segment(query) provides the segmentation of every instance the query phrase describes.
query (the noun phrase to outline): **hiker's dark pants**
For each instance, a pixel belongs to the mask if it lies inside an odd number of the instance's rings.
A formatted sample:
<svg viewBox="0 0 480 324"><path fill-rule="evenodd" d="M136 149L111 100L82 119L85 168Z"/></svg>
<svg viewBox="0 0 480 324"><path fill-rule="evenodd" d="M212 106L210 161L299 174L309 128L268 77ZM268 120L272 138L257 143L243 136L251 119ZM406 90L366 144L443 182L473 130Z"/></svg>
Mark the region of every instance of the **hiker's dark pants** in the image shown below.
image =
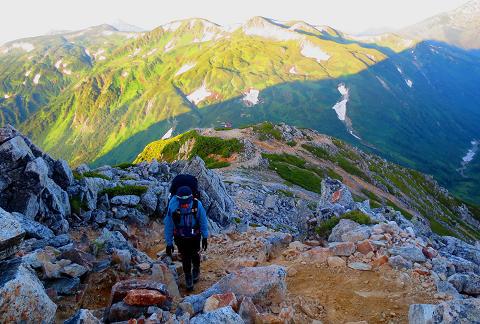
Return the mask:
<svg viewBox="0 0 480 324"><path fill-rule="evenodd" d="M175 242L181 255L182 260L182 264L185 275L188 276L192 274L192 266L199 271L200 267L200 257L199 253L200 249L200 244L201 240L200 237L191 238L187 238L175 237Z"/></svg>

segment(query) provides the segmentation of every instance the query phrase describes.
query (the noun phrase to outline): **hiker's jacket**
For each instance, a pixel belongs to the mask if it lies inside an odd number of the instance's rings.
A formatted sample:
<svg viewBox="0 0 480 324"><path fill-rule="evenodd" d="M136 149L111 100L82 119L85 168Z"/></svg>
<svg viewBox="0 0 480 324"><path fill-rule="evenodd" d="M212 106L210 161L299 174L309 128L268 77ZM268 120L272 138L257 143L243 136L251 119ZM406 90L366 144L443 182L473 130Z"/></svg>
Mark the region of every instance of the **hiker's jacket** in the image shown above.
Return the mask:
<svg viewBox="0 0 480 324"><path fill-rule="evenodd" d="M165 228L165 240L167 245L173 245L173 240L174 236L175 226L173 218L175 212L180 208L180 204L178 198L175 196L173 196L169 203L167 214L164 220ZM188 212L187 218L187 222L191 225L192 229L197 229L203 238L208 238L208 223L205 209L200 201L196 201L198 202L197 211L197 217ZM184 219L183 215L181 216L179 226L181 227L185 226ZM193 206L193 200L188 209L189 211Z"/></svg>

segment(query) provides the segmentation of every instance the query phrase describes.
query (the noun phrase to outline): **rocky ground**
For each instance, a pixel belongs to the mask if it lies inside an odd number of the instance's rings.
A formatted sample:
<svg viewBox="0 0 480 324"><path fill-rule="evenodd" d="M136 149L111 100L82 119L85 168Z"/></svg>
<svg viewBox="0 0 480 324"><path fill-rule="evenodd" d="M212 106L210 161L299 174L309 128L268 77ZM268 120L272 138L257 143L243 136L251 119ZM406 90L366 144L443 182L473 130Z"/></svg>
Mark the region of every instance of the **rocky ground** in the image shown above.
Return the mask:
<svg viewBox="0 0 480 324"><path fill-rule="evenodd" d="M52 159L11 127L0 128L0 294L0 322L45 322L88 323L113 322L148 323L406 323L480 323L480 251L478 247L452 237L440 237L418 222L412 223L399 212L387 207L371 208L368 201L354 202L349 188L337 180L324 178L319 195L295 186L286 186L278 176L265 167L267 162L253 150L238 158L238 164L218 172L206 169L201 159L171 163L142 163L135 165L106 166L93 170L84 165L72 171L64 161ZM202 253L202 279L192 294L187 294L183 286L182 268L177 255L171 260L164 253L162 216L167 202L169 181L179 172L197 175L202 190L201 198L208 211L211 236L208 251ZM342 218L325 237L315 231L318 226L335 217ZM353 211L366 216L367 223L346 218Z"/></svg>

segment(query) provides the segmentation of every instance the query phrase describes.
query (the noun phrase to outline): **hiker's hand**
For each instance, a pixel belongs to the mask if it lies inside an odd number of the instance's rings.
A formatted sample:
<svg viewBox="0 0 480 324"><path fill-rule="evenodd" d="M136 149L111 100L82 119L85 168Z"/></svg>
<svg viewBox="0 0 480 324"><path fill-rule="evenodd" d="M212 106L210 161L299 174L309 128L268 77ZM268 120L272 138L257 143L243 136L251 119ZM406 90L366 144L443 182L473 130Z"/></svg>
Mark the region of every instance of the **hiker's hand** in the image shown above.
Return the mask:
<svg viewBox="0 0 480 324"><path fill-rule="evenodd" d="M166 252L167 256L172 257L172 254L174 250L174 246L172 245L168 245L166 248Z"/></svg>
<svg viewBox="0 0 480 324"><path fill-rule="evenodd" d="M203 238L202 241L202 248L205 252L207 250L208 244L207 238Z"/></svg>

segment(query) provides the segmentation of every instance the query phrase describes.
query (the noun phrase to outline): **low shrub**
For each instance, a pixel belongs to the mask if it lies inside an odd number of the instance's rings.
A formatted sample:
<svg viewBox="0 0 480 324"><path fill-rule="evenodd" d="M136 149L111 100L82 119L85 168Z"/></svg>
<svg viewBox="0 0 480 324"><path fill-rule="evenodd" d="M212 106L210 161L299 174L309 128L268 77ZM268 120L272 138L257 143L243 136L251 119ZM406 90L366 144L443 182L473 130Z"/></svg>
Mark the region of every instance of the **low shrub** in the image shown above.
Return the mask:
<svg viewBox="0 0 480 324"><path fill-rule="evenodd" d="M144 194L148 189L149 188L145 186L131 185L123 185L121 186L117 186L112 188L108 188L101 191L100 195L106 194L110 196L111 197L125 195L135 195L140 196Z"/></svg>

